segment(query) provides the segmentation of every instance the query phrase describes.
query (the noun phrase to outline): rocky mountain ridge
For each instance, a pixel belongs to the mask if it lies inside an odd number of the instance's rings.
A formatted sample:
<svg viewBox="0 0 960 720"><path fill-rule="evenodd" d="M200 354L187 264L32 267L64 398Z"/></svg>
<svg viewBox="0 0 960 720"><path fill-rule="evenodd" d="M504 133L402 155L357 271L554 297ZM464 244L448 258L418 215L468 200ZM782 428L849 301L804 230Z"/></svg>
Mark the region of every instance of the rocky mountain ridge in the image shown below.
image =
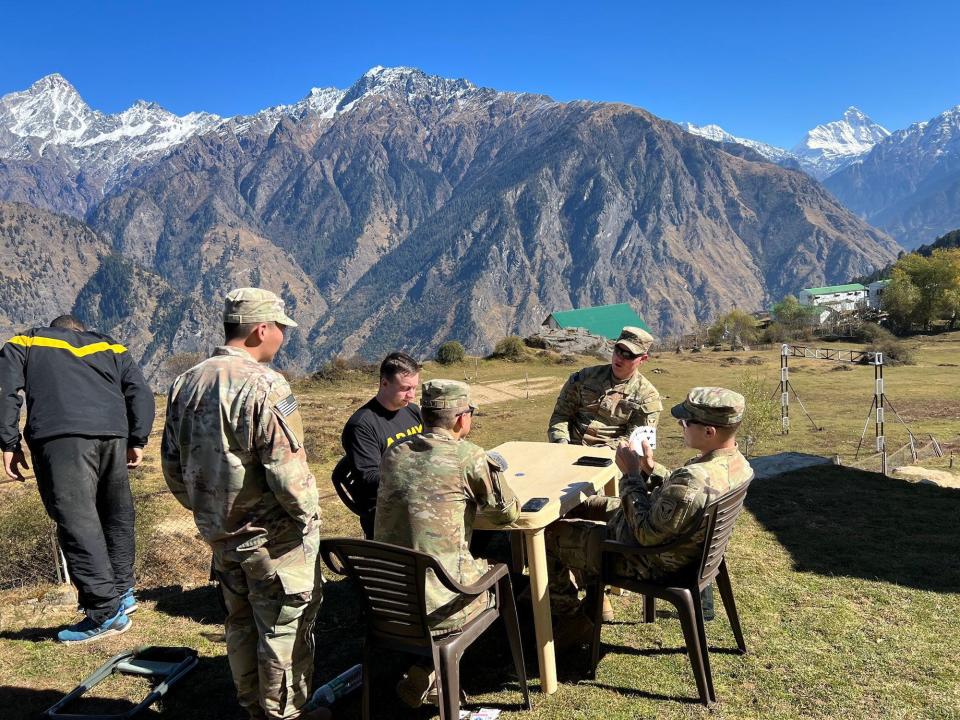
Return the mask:
<svg viewBox="0 0 960 720"><path fill-rule="evenodd" d="M488 349L505 334L532 332L552 309L630 301L659 334L674 333L731 306L757 308L801 287L845 280L895 258L897 244L847 212L806 175L778 168L755 153L695 137L637 107L580 101L561 104L545 96L502 92L405 68L373 68L346 91L316 90L300 103L241 118L224 119L141 165L101 200L92 199L86 220L108 252L70 302L93 323L143 348L144 363L155 378L165 373L167 359L178 353L204 352L219 339L218 312L225 291L246 284L270 286L283 294L301 326L286 345L283 366L303 371L335 353L373 357L398 346L426 356L443 340L456 338L474 352ZM0 174L22 172L24 166L0 160Z"/></svg>
<svg viewBox="0 0 960 720"><path fill-rule="evenodd" d="M912 249L960 226L960 104L930 119L894 133L878 144L861 160L828 178L824 184L842 202L873 224L895 236L907 249Z"/></svg>

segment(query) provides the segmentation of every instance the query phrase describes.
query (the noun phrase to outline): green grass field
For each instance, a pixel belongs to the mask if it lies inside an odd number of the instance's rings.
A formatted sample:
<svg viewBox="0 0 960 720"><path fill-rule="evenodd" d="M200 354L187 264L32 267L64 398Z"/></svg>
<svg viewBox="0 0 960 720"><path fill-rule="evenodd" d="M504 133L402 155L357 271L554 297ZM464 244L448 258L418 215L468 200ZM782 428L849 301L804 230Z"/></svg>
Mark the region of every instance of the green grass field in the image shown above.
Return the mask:
<svg viewBox="0 0 960 720"><path fill-rule="evenodd" d="M656 624L643 625L637 596L613 597L617 620L603 627L603 655L595 681L585 680L586 651L559 656L560 691L548 698L534 691L532 712L518 713L519 694L501 629L496 627L463 658L462 682L474 706L503 706L505 718L960 718L960 557L960 490L910 483L848 468L828 466L754 482L727 555L749 652L739 657L723 611L707 626L718 703L710 712L700 706L673 609L660 605ZM238 718L222 637L221 612L201 573L206 560L201 547L184 538L171 542L156 515L174 509L159 495L144 520L146 577L132 631L91 647L62 648L50 640L58 627L77 618L72 610L35 600L49 587L0 593L0 717L27 718L48 706L111 655L140 644L185 645L199 649L203 662L153 715L174 718ZM820 431L793 405L791 434L770 437L757 454L795 450L852 460L873 398L873 368L807 360L791 360L793 385ZM526 363L482 361L444 368L428 364L423 376L469 379L484 397L471 439L487 448L509 439L542 440L555 395L565 377L578 367L533 357ZM948 455L925 465L947 469L950 450L960 450L959 333L917 340L918 365L886 368L887 398L918 437L937 436ZM348 415L374 392L372 380L358 375L332 384L305 382L296 386L308 430L307 448L321 489L325 535L359 535L358 523L338 502L327 477L339 454L339 432ZM778 378L778 351L659 355L643 368L671 406L693 385L741 386L745 374L762 379L772 394ZM358 661L363 626L352 590L341 578L330 574L317 631L317 679L321 682ZM387 657L382 660L375 693L379 717L432 717L436 710L401 711L391 691L404 659ZM119 679L101 693L119 700L93 700L84 709L126 710L145 685ZM675 422L663 416L657 458L673 465L687 459ZM138 493L162 489L153 445L148 467L133 480ZM888 448L906 443L907 432L887 411ZM351 698L334 709L337 718L359 718L359 702ZM537 673L529 616L525 649L528 672ZM869 420L863 454L872 452L874 424Z"/></svg>

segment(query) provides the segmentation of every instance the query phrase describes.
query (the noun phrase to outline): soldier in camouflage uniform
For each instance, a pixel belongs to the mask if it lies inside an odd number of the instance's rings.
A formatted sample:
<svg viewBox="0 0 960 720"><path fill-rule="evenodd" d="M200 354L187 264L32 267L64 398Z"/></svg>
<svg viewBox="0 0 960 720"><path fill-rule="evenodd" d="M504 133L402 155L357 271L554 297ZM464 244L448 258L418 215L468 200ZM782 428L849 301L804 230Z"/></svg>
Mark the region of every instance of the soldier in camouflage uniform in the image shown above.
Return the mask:
<svg viewBox="0 0 960 720"><path fill-rule="evenodd" d="M645 546L664 544L688 531L708 502L748 481L754 473L736 445L736 431L744 413L744 397L732 391L716 387L699 387L691 390L682 404L673 407L671 413L682 424L684 443L702 454L672 472L654 460L652 451L644 440L642 456L625 443L617 450L617 463L624 475L620 482L620 498L592 496L571 514L548 527L546 533L552 609L555 614L575 618L573 634L580 638L588 637L592 627L586 617L577 613L580 606L577 588L569 568L594 576L600 571L599 545L605 538ZM698 533L681 545L665 553L617 559L617 572L645 579L656 579L681 568L698 558L703 539Z"/></svg>
<svg viewBox="0 0 960 720"><path fill-rule="evenodd" d="M561 390L549 422L548 441L553 442L616 447L619 439L628 437L637 426L646 425L656 426L662 406L659 394L656 389L639 371L654 340L650 334L638 327L624 327L614 347L611 363L585 368L571 375Z"/></svg>
<svg viewBox="0 0 960 720"><path fill-rule="evenodd" d="M505 525L516 519L520 512L518 500L503 475L505 460L464 439L472 427L472 416L476 408L471 405L468 385L458 381L438 379L424 383L422 393L423 433L393 444L382 457L374 533L375 540L395 544L434 555L454 579L464 584L475 583L488 569L488 562L473 557L469 550L474 520L479 511L494 524ZM456 631L492 600L488 593L464 605L432 576L428 576L426 594L427 607L433 635L443 635ZM433 674L415 665L397 688L403 700L414 707L422 703L433 680Z"/></svg>
<svg viewBox="0 0 960 720"><path fill-rule="evenodd" d="M240 704L254 720L329 717L329 711L301 712L309 697L314 663L313 626L322 600L322 577L317 567L319 516L317 488L303 449L303 427L297 402L285 378L267 366L283 342L285 328L297 326L285 313L283 302L271 291L245 287L227 294L223 316L227 344L215 349L213 356L179 376L170 387L161 453L163 471L167 484L179 502L192 511L200 533L213 549L214 571L221 585L228 613L225 625L228 657Z"/></svg>

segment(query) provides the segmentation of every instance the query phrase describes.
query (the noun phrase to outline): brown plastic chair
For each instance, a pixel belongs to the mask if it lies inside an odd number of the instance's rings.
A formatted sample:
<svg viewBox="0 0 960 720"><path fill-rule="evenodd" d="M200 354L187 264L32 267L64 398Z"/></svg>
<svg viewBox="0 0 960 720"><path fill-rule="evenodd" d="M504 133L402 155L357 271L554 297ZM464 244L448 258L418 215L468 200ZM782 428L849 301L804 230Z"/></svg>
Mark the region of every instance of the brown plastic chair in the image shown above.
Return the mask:
<svg viewBox="0 0 960 720"><path fill-rule="evenodd" d="M355 496L355 479L350 461L346 455L336 463L331 475L331 481L338 496L349 511L358 516L363 534L367 538L371 538L373 534L373 528L374 508L365 509L359 498Z"/></svg>
<svg viewBox="0 0 960 720"><path fill-rule="evenodd" d="M715 580L741 655L747 652L724 556L736 520L742 508L749 485L749 481L707 504L699 520L690 531L667 544L643 547L607 540L602 543L602 573L590 594L594 601L594 634L591 650L591 676L595 676L599 660L602 614L603 584L621 587L644 595L644 622L655 622L655 598L667 600L677 608L688 654L702 703L707 706L716 701L700 596L701 591ZM647 581L615 573L613 569L615 558L664 553L679 545L701 531L705 532L702 554L699 563L658 581Z"/></svg>
<svg viewBox="0 0 960 720"><path fill-rule="evenodd" d="M437 681L441 720L458 720L460 703L459 666L463 653L498 617L503 616L516 671L521 685L525 708L531 709L515 602L507 566L501 563L493 566L473 585L463 585L452 578L434 556L391 544L352 538L333 538L320 541L320 552L325 563L336 572L342 572L356 582L359 587L367 622L367 632L363 648L363 678L362 717L366 720L370 717L370 662L374 648L395 650L431 658ZM425 582L427 569L433 571L441 584L450 591L468 597L476 597L494 588L495 604L472 617L458 632L440 637L431 637L425 598Z"/></svg>

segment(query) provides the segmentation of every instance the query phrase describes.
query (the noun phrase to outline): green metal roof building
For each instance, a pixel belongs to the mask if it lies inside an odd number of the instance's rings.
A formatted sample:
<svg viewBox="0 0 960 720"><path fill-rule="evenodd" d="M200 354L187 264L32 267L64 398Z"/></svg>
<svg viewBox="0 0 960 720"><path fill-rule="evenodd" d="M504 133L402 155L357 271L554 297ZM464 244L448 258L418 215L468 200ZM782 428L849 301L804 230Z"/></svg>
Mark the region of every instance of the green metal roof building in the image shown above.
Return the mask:
<svg viewBox="0 0 960 720"><path fill-rule="evenodd" d="M867 289L864 285L857 283L803 289L801 292L806 293L812 296L816 296L863 291Z"/></svg>
<svg viewBox="0 0 960 720"><path fill-rule="evenodd" d="M650 328L636 312L626 303L574 309L566 311L553 312L543 321L542 325L554 329L559 328L563 329L576 327L583 328L594 335L605 337L612 340L618 337L623 327L628 326L639 327L653 334Z"/></svg>

